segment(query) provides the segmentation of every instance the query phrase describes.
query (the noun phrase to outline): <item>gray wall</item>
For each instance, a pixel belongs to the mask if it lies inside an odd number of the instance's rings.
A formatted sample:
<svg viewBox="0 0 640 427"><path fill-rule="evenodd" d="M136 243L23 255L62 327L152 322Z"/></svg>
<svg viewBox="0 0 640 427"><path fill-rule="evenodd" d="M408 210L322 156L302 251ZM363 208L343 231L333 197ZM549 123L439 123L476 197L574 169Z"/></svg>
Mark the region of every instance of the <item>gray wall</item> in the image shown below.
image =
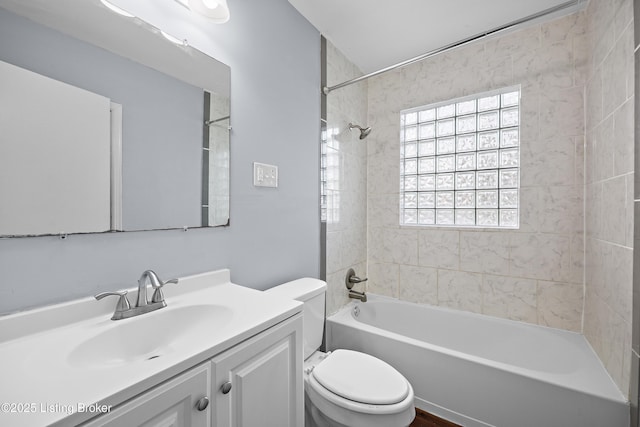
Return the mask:
<svg viewBox="0 0 640 427"><path fill-rule="evenodd" d="M35 72L107 97L123 106L123 224L125 230L139 230L201 225L201 189L203 90L102 49L42 26L5 10L0 8L0 38L13 42L0 44L0 59ZM164 207L150 211L148 206ZM144 167L152 164L157 167Z"/></svg>
<svg viewBox="0 0 640 427"><path fill-rule="evenodd" d="M191 44L232 67L231 112L233 126L231 148L231 225L227 228L135 232L89 235L73 235L64 240L54 237L0 239L0 313L53 303L93 294L97 292L133 286L143 269L154 269L165 278L230 267L233 282L260 290L301 276L319 276L319 156L320 76L319 33L284 0L246 0L229 2L232 18L227 24L217 26L200 17L191 15L175 2L157 2L150 0L121 0L115 3L175 35L187 38ZM252 186L252 161L279 165L280 185L278 189L261 189ZM150 206L149 209L164 209L164 206Z"/></svg>

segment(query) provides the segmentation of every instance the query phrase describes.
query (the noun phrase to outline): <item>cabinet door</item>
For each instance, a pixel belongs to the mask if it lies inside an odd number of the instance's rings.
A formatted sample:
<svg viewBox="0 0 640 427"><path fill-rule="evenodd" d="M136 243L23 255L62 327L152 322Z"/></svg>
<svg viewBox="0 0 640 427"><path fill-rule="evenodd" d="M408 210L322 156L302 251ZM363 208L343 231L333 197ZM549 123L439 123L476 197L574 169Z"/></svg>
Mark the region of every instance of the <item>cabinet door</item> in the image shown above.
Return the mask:
<svg viewBox="0 0 640 427"><path fill-rule="evenodd" d="M211 405L207 405L205 409L200 410L196 407L202 398L207 397L211 388L210 381L210 363L205 363L139 396L86 424L85 427L95 427L99 426L118 427L210 427Z"/></svg>
<svg viewBox="0 0 640 427"><path fill-rule="evenodd" d="M242 343L212 359L213 391L216 406L213 423L214 427L303 427L304 403L302 371L303 367L302 340L302 318L299 314Z"/></svg>

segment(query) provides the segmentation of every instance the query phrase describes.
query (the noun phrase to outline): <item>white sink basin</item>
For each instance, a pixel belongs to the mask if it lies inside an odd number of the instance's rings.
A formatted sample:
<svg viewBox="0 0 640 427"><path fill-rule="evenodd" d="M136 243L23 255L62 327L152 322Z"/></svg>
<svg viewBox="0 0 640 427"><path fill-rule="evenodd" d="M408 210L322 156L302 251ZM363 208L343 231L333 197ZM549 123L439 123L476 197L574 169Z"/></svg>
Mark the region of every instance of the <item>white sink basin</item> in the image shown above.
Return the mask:
<svg viewBox="0 0 640 427"><path fill-rule="evenodd" d="M208 332L214 329L226 326L233 318L233 311L226 306L207 304L182 306L175 308L168 307L127 319L115 321L109 328L83 341L70 351L67 361L71 366L79 368L97 368L150 361L174 352L187 349L199 342L206 341Z"/></svg>
<svg viewBox="0 0 640 427"><path fill-rule="evenodd" d="M110 320L117 302L112 299L101 301L88 297L56 305L0 317L0 402L37 402L37 411L29 413L0 413L0 426L25 427L51 425L81 425L96 414L89 411L78 411L79 403L90 404L97 402L116 406L141 393L164 382L300 312L301 303L230 283L230 270L221 270L180 278L180 285L167 287L165 293L167 307L131 318L114 321ZM59 406L63 408L76 408L72 415L68 409L48 410ZM128 289L132 294L136 288Z"/></svg>

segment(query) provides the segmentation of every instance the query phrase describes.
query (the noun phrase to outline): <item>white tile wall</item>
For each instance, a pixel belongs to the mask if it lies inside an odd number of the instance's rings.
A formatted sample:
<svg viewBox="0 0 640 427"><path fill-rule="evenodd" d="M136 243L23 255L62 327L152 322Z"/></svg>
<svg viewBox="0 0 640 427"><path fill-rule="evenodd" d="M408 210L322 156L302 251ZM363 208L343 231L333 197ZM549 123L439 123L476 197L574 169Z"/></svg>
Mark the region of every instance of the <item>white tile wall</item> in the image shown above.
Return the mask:
<svg viewBox="0 0 640 427"><path fill-rule="evenodd" d="M339 174L335 178L335 190L330 191L336 215L327 225L327 257L326 261L328 290L327 295L327 314L332 314L348 302L345 278L348 268L354 268L358 276L367 276L367 212L366 187L367 183L366 168L366 143L358 139L359 132L349 130L348 125L351 122L365 126L367 118L367 82L354 85L331 93L327 98L327 128L335 130L335 148L329 148L338 163ZM327 77L329 86L361 75L360 70L329 42L327 42ZM356 285L356 290L363 290L363 285Z"/></svg>
<svg viewBox="0 0 640 427"><path fill-rule="evenodd" d="M369 290L411 301L434 304L581 332L584 246L583 242L584 88L587 43L585 13L578 13L465 47L369 80L369 124L375 129L368 140L368 253L370 277ZM518 84L522 85L521 102L521 226L519 230L467 230L399 227L398 222L399 167L399 114L401 110Z"/></svg>
<svg viewBox="0 0 640 427"><path fill-rule="evenodd" d="M591 0L587 10L468 46L368 80L368 86L359 84L329 94L329 125L341 128L340 160L352 175L341 175L340 208L344 210L340 223L328 226L328 313L332 313L347 301L343 278L348 265L369 273L368 291L414 302L438 305L585 333L622 393L627 394L630 374L633 205L633 34L631 0ZM406 109L521 83L521 213L519 230L472 230L407 228L398 226L399 168L399 111ZM342 81L360 73L339 51L329 45L330 84ZM373 132L363 143L348 133L345 125L351 120L373 126Z"/></svg>
<svg viewBox="0 0 640 427"><path fill-rule="evenodd" d="M633 235L633 140L633 13L631 0L592 0L586 12L588 57L586 69L586 121L585 202L586 226L584 333L612 377L625 395L627 394L630 374Z"/></svg>

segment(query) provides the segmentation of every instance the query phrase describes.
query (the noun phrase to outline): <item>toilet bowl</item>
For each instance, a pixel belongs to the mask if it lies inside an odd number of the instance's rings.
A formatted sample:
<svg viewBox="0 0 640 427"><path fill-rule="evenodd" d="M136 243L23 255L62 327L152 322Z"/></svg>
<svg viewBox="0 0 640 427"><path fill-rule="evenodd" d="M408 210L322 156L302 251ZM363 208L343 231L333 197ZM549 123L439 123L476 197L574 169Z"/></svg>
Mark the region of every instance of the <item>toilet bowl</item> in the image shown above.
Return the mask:
<svg viewBox="0 0 640 427"><path fill-rule="evenodd" d="M363 353L347 350L337 350L328 354L318 351L305 361L304 385L305 391L305 427L312 427L393 427L408 426L415 416L414 395L411 385L398 371L379 359Z"/></svg>
<svg viewBox="0 0 640 427"><path fill-rule="evenodd" d="M305 397L305 427L408 427L415 416L414 393L410 383L393 367L380 359L364 353L341 349L326 353L318 351L322 341L324 323L326 283L317 279L305 278L286 283L266 291L303 302L304 383Z"/></svg>

